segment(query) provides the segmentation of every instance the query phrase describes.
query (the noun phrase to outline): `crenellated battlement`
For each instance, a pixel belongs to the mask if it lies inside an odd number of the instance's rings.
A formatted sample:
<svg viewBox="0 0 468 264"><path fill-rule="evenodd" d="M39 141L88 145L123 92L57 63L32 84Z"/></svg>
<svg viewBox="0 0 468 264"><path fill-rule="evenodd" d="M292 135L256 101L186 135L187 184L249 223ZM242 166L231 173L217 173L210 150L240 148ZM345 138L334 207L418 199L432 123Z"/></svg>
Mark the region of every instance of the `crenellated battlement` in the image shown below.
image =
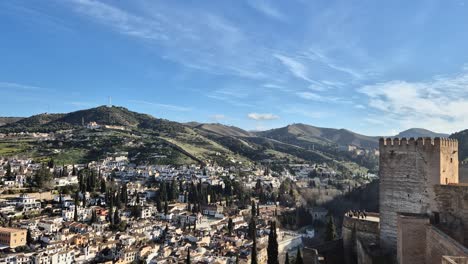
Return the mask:
<svg viewBox="0 0 468 264"><path fill-rule="evenodd" d="M379 142L380 148L388 148L388 147L392 148L407 147L411 146L418 147L427 147L425 148L432 147L439 148L443 147L454 148L458 148L458 141L454 139L446 138L438 138L440 137L432 138L429 137L425 138L420 137L416 139L414 138L380 138Z"/></svg>

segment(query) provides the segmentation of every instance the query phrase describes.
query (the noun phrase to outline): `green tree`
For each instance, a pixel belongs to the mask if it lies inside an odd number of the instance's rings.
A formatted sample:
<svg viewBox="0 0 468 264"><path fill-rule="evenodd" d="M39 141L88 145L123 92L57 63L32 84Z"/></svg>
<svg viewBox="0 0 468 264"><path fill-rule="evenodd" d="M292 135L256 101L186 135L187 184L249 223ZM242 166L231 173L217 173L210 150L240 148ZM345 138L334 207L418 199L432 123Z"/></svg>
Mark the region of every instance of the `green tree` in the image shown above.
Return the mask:
<svg viewBox="0 0 468 264"><path fill-rule="evenodd" d="M121 202L122 202L124 206L126 206L128 202L128 196L127 185L125 184L123 184L121 188L120 196Z"/></svg>
<svg viewBox="0 0 468 264"><path fill-rule="evenodd" d="M257 250L256 232L255 227L252 233L252 237L253 243L251 251L251 264L256 264L258 263ZM253 222L255 222L254 220Z"/></svg>
<svg viewBox="0 0 468 264"><path fill-rule="evenodd" d="M300 248L298 248L297 251L296 260L295 264L304 264Z"/></svg>
<svg viewBox="0 0 468 264"><path fill-rule="evenodd" d="M288 264L289 264L289 253L287 252L286 251L285 262L283 263Z"/></svg>
<svg viewBox="0 0 468 264"><path fill-rule="evenodd" d="M334 219L331 215L328 220L328 221L325 234L325 240L328 241L332 241L336 239L337 237L336 227L334 221Z"/></svg>
<svg viewBox="0 0 468 264"><path fill-rule="evenodd" d="M168 203L169 202L165 201L164 208L164 214L167 215L168 215Z"/></svg>
<svg viewBox="0 0 468 264"><path fill-rule="evenodd" d="M252 199L251 206L251 216L254 217L255 217L257 212L256 209L255 201L253 200Z"/></svg>
<svg viewBox="0 0 468 264"><path fill-rule="evenodd" d="M188 248L187 253L187 255L186 264L191 264L190 253L190 248Z"/></svg>
<svg viewBox="0 0 468 264"><path fill-rule="evenodd" d="M53 178L49 168L43 164L41 168L36 172L33 178L33 185L39 188L50 188L52 185L52 178Z"/></svg>
<svg viewBox="0 0 468 264"><path fill-rule="evenodd" d="M228 223L228 234L231 235L233 231L234 226L232 218L229 218Z"/></svg>
<svg viewBox="0 0 468 264"><path fill-rule="evenodd" d="M48 162L48 164L47 164L50 169L54 168L54 160L51 158Z"/></svg>
<svg viewBox="0 0 468 264"><path fill-rule="evenodd" d="M78 221L78 208L79 198L79 194L78 190L75 194L74 207L74 221Z"/></svg>
<svg viewBox="0 0 468 264"><path fill-rule="evenodd" d="M92 210L91 223L95 223L99 221L98 220L97 214L95 210Z"/></svg>
<svg viewBox="0 0 468 264"><path fill-rule="evenodd" d="M26 240L28 245L32 244L34 241L33 237L32 239L32 234L30 229L28 228L26 236Z"/></svg>
<svg viewBox="0 0 468 264"><path fill-rule="evenodd" d="M270 264L279 264L278 255L278 246L276 228L276 222L272 221L270 225L270 231L268 239L267 255L268 255L267 263Z"/></svg>
<svg viewBox="0 0 468 264"><path fill-rule="evenodd" d="M10 162L7 162L5 170L6 170L5 176L6 178L10 178L12 175L11 166Z"/></svg>
<svg viewBox="0 0 468 264"><path fill-rule="evenodd" d="M117 207L114 213L114 218L113 216L114 220L114 225L118 226L120 223L120 217L119 212Z"/></svg>
<svg viewBox="0 0 468 264"><path fill-rule="evenodd" d="M254 218L252 218L249 223L248 230L248 234L251 239L255 237L256 235L256 223Z"/></svg>

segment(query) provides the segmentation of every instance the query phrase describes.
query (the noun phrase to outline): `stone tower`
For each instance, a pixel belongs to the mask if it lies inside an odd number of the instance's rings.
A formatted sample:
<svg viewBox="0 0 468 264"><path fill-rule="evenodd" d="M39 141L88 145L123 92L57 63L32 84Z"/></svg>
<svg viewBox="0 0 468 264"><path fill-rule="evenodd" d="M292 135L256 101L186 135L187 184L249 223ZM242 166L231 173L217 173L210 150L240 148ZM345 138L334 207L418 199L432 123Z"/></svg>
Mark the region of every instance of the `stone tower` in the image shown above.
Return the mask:
<svg viewBox="0 0 468 264"><path fill-rule="evenodd" d="M397 213L414 213L431 215L432 209L436 207L434 190L433 185L458 183L458 144L457 140L436 138L402 139L381 138L379 143L380 153L380 167L379 171L380 183L379 205L380 209L380 244L383 249L392 252L396 252L397 244Z"/></svg>

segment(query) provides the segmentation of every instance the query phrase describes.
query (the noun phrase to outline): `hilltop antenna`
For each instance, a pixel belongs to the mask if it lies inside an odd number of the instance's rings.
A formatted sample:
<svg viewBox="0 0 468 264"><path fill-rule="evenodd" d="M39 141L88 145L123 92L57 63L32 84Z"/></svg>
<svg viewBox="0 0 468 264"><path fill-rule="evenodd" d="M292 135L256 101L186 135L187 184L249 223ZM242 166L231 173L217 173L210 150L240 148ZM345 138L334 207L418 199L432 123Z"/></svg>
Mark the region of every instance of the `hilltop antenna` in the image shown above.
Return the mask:
<svg viewBox="0 0 468 264"><path fill-rule="evenodd" d="M112 105L112 99L110 95L108 98L108 107L111 107Z"/></svg>

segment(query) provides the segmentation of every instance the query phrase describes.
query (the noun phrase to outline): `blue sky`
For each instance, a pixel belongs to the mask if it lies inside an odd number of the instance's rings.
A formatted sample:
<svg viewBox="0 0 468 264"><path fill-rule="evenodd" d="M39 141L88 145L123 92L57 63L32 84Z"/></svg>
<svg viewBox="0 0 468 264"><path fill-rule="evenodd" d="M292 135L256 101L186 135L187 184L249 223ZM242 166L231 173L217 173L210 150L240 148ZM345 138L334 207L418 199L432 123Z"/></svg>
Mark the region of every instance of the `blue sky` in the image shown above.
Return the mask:
<svg viewBox="0 0 468 264"><path fill-rule="evenodd" d="M440 132L453 132L468 128L468 5L463 1L333 1L327 0L165 1L159 0L149 1L63 0L38 1L0 1L0 89L2 96L0 116L25 116L45 112L66 112L106 104L110 95L113 104L176 121L218 122L253 130L277 127L292 123L304 123L318 126L344 128L370 135L388 135L410 127L423 127Z"/></svg>

